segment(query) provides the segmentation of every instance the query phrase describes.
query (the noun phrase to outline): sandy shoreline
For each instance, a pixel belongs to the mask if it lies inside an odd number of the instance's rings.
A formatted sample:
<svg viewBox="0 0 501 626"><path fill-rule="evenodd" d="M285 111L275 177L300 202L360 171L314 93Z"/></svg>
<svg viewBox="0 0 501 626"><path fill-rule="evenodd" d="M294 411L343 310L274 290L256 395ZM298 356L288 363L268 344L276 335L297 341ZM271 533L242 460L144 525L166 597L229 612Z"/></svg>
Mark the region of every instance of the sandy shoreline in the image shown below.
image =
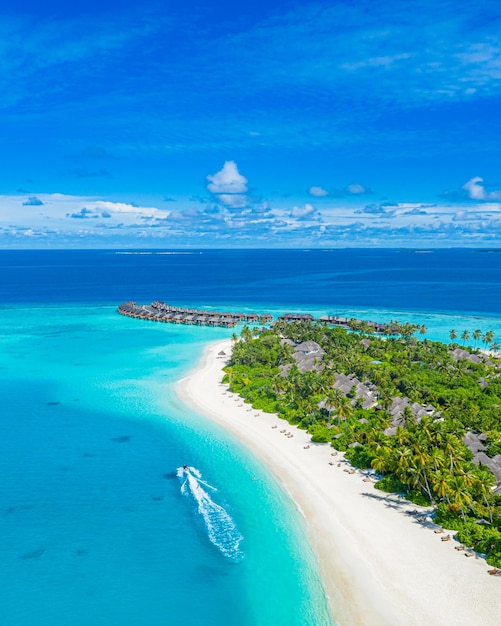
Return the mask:
<svg viewBox="0 0 501 626"><path fill-rule="evenodd" d="M333 450L325 444L311 444L309 435L275 416L252 410L220 384L225 358L218 355L220 351L231 352L231 340L209 345L197 369L178 383L178 394L184 402L232 432L270 469L304 513L310 541L316 554L334 618L341 625L365 625L487 626L499 623L501 612L501 578L487 575L489 567L483 559L469 558L454 549L455 541L442 542L441 535L433 532L434 525L407 514L418 507L395 496L390 496L374 489L373 484L360 473L349 474L341 456L332 456ZM295 435L289 438L281 433L283 429Z"/></svg>

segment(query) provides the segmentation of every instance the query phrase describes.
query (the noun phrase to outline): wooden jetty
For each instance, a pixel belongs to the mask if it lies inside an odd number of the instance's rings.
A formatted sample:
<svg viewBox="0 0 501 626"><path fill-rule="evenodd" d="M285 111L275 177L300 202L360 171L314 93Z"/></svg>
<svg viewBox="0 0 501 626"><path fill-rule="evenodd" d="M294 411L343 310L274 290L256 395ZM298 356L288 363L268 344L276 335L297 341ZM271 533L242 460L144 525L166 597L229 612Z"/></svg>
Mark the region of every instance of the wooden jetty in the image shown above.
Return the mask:
<svg viewBox="0 0 501 626"><path fill-rule="evenodd" d="M132 301L125 302L118 307L118 312L122 315L138 319L152 321L168 323L231 328L243 323L270 325L280 322L290 323L299 322L317 322L332 326L336 326L351 330L359 330L363 329L371 334L388 334L388 330L393 331L387 324L334 316L322 316L316 319L309 313L287 313L280 315L276 322L271 314L227 312L222 312L203 309L193 309L173 306L157 300L148 305L139 305Z"/></svg>

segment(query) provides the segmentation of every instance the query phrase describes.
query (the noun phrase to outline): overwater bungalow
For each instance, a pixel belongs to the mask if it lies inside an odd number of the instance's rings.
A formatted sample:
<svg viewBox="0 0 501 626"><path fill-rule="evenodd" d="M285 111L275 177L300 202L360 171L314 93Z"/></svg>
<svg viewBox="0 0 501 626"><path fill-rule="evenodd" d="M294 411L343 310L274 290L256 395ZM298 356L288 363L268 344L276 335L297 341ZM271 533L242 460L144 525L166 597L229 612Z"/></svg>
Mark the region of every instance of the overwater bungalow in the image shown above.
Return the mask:
<svg viewBox="0 0 501 626"><path fill-rule="evenodd" d="M279 320L287 322L304 321L313 321L314 317L310 314L294 313L287 313L279 316Z"/></svg>
<svg viewBox="0 0 501 626"><path fill-rule="evenodd" d="M254 313L224 312L173 306L157 300L148 305L138 305L133 301L128 301L118 306L118 313L130 317L144 320L174 323L179 324L191 324L226 327L230 328L244 322L249 323L257 323L268 326L273 324L273 315L266 313ZM279 317L279 320L288 322L301 321L315 321L313 315L306 313L287 313ZM319 321L330 324L343 326L349 328L351 323L348 318L329 316L322 316ZM369 324L375 333L384 332L385 326L371 321Z"/></svg>

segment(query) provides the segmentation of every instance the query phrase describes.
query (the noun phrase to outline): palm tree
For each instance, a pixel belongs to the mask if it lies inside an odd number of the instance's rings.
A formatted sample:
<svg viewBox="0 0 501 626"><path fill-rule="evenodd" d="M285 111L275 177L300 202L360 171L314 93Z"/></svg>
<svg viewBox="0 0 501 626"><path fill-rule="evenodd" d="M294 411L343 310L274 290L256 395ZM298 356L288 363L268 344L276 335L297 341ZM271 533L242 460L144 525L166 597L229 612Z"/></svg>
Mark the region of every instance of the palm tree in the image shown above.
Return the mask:
<svg viewBox="0 0 501 626"><path fill-rule="evenodd" d="M332 388L328 390L328 391L326 396L324 400L324 407L328 412L328 420L329 426L331 421L331 415L332 411L336 409L342 401L346 398L339 389Z"/></svg>
<svg viewBox="0 0 501 626"><path fill-rule="evenodd" d="M401 335L402 325L399 321L395 320L390 320L390 321L387 328L389 335Z"/></svg>
<svg viewBox="0 0 501 626"><path fill-rule="evenodd" d="M464 330L462 333L461 338L465 344L469 341L470 337L470 334L468 330Z"/></svg>
<svg viewBox="0 0 501 626"><path fill-rule="evenodd" d="M421 335L425 335L427 332L427 328L426 324L422 324L419 328L419 332Z"/></svg>
<svg viewBox="0 0 501 626"><path fill-rule="evenodd" d="M496 483L495 476L488 470L481 466L475 472L476 478L474 485L475 491L482 496L489 512L490 522L492 525L493 521L492 510L488 498L492 493L492 489Z"/></svg>
<svg viewBox="0 0 501 626"><path fill-rule="evenodd" d="M441 449L437 447L433 447L429 453L429 457L433 464L435 472L439 472L439 471L444 469L447 461L447 459L444 453Z"/></svg>
<svg viewBox="0 0 501 626"><path fill-rule="evenodd" d="M313 414L318 408L317 403L312 396L306 396L298 399L298 407L301 412L305 417Z"/></svg>
<svg viewBox="0 0 501 626"><path fill-rule="evenodd" d="M450 473L442 470L438 470L432 474L432 483L434 490L439 498L442 500L445 498L450 505L450 499L448 494L450 477L451 477Z"/></svg>
<svg viewBox="0 0 501 626"><path fill-rule="evenodd" d="M456 377L464 376L464 375L468 373L470 363L464 359L460 359L456 362L455 369Z"/></svg>
<svg viewBox="0 0 501 626"><path fill-rule="evenodd" d="M407 322L405 324L401 325L400 330L400 334L407 340L409 340L416 331L418 328L418 326L414 324Z"/></svg>
<svg viewBox="0 0 501 626"><path fill-rule="evenodd" d="M476 347L478 342L482 335L481 330L479 329L475 329L473 332L473 337L475 341L475 349Z"/></svg>
<svg viewBox="0 0 501 626"><path fill-rule="evenodd" d="M449 333L449 334L451 341L454 341L457 337L457 331L455 329L451 329Z"/></svg>
<svg viewBox="0 0 501 626"><path fill-rule="evenodd" d="M482 341L485 345L486 347L490 344L491 344L494 338L494 333L491 329L484 334Z"/></svg>
<svg viewBox="0 0 501 626"><path fill-rule="evenodd" d="M392 462L392 455L393 451L392 448L386 445L380 445L375 446L374 458L371 462L371 466L380 474L384 474L391 470Z"/></svg>
<svg viewBox="0 0 501 626"><path fill-rule="evenodd" d="M472 504L472 496L466 485L462 476L451 476L449 483L449 492L452 498L453 506L460 509L461 514L463 521L467 521L464 514L464 507Z"/></svg>
<svg viewBox="0 0 501 626"><path fill-rule="evenodd" d="M401 426L397 426L396 431L395 437L398 442L400 446L402 446L408 442L410 437L410 435L409 431Z"/></svg>
<svg viewBox="0 0 501 626"><path fill-rule="evenodd" d="M330 370L326 371L322 371L318 378L317 387L317 393L322 394L328 394L332 388L335 381L334 373Z"/></svg>
<svg viewBox="0 0 501 626"><path fill-rule="evenodd" d="M417 471L422 475L424 483L424 489L429 497L430 501L433 501L433 497L431 491L426 471L426 467L429 459L429 454L426 445L426 439L421 435L415 440L413 448L413 457L419 470Z"/></svg>
<svg viewBox="0 0 501 626"><path fill-rule="evenodd" d="M288 380L280 373L278 373L273 377L272 382L272 386L274 390L277 395L287 390L290 384Z"/></svg>
<svg viewBox="0 0 501 626"><path fill-rule="evenodd" d="M241 338L247 341L251 339L252 337L252 332L248 325L244 325L244 326L241 331Z"/></svg>
<svg viewBox="0 0 501 626"><path fill-rule="evenodd" d="M408 482L407 477L408 470L412 463L413 455L412 449L406 445L396 449L397 465L397 473L399 477L402 482Z"/></svg>
<svg viewBox="0 0 501 626"><path fill-rule="evenodd" d="M286 343L280 343L279 347L278 360L278 364L281 365L286 363L290 363L292 360L293 351L293 347Z"/></svg>
<svg viewBox="0 0 501 626"><path fill-rule="evenodd" d="M407 470L407 481L413 488L418 489L421 493L425 492L431 502L434 500L427 480L426 475L423 471L423 467L422 467L417 459L413 459L410 464ZM424 477L424 481L422 480Z"/></svg>
<svg viewBox="0 0 501 626"><path fill-rule="evenodd" d="M464 483L467 488L471 488L476 481L476 475L466 466L460 466L458 471L458 475L463 479Z"/></svg>
<svg viewBox="0 0 501 626"><path fill-rule="evenodd" d="M355 318L350 318L349 322L348 323L350 330L353 332L359 331L361 326L361 322Z"/></svg>
<svg viewBox="0 0 501 626"><path fill-rule="evenodd" d="M336 407L336 412L338 419L338 426L340 426L341 419L346 420L353 414L353 409L351 406L349 399L345 396L341 394L343 396L339 400Z"/></svg>
<svg viewBox="0 0 501 626"><path fill-rule="evenodd" d="M463 458L462 449L462 444L456 436L451 434L446 434L444 441L444 447L443 447L445 454L449 457L450 465L449 470L452 475L455 465Z"/></svg>

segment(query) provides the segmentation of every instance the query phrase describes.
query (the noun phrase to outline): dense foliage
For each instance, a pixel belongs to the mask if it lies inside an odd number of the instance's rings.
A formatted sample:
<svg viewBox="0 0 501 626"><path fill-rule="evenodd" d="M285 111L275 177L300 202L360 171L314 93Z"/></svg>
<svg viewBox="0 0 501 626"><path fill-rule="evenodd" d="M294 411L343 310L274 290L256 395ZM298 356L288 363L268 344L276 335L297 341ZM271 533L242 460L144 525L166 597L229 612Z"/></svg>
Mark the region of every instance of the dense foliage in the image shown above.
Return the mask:
<svg viewBox="0 0 501 626"><path fill-rule="evenodd" d="M226 369L225 379L232 389L255 407L273 413L311 433L313 442L325 442L346 453L346 458L357 467L373 468L380 478L377 488L404 493L415 503L436 505L436 521L445 527L458 530L459 539L480 552L488 554L487 561L501 568L501 497L492 494L497 479L487 467L473 463L473 454L462 442L466 432L485 433L486 453L490 458L501 452L501 372L498 359L454 358L451 351L459 345L417 339L414 334L419 330L423 336L427 329L391 322L389 326L393 334L386 337L372 336L362 324L353 324L351 332L339 327L331 328L317 322L276 323L274 328L251 332L246 326L240 338L235 335L231 361ZM376 401L366 409L354 389L346 393L335 387L336 375L353 375L374 390ZM321 349L318 360L304 372L300 370L294 351L298 344L314 341ZM406 407L397 424L389 409L397 396L427 408L427 413L418 416ZM475 331L472 336L496 348L492 334ZM471 335L465 330L461 336L466 341ZM451 331L451 340L457 339L457 331Z"/></svg>

